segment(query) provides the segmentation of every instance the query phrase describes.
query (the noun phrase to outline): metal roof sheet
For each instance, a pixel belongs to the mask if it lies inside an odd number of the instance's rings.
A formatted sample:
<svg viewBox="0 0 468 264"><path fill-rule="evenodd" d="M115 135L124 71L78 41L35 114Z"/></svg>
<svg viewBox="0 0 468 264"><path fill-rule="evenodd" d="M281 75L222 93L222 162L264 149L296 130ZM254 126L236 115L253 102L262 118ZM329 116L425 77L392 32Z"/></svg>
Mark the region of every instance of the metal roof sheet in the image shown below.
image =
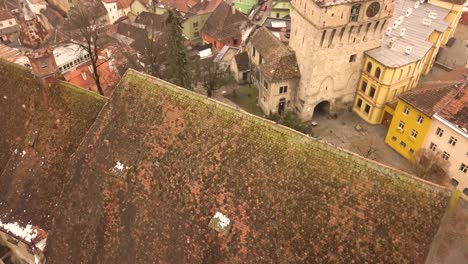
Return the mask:
<svg viewBox="0 0 468 264"><path fill-rule="evenodd" d="M420 3L418 8L414 8L417 1L409 0L396 0L395 11L392 19L388 26L387 30L392 31L385 34L381 47L365 52L371 57L383 64L390 67L399 67L422 59L433 45L432 43L428 41L430 35L434 31L444 32L448 26L448 23L444 21L450 10L426 3ZM423 24L423 19L431 19L430 25ZM428 17L431 12L437 15L433 20ZM407 47L411 47L412 51L409 55L405 52ZM403 17L401 24L393 28L394 23L397 23ZM389 47L393 37L395 39L394 46ZM404 35L400 36L401 29L405 29ZM408 10L412 14L406 16Z"/></svg>

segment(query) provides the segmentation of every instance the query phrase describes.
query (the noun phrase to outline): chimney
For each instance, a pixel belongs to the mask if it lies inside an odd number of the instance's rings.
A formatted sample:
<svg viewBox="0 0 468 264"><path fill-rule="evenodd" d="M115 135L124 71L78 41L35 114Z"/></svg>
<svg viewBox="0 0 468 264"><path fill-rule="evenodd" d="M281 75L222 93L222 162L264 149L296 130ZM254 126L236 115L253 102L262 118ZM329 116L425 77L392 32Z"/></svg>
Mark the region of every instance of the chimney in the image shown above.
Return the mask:
<svg viewBox="0 0 468 264"><path fill-rule="evenodd" d="M389 43L389 47L390 49L394 48L396 40L396 37L392 37L390 42Z"/></svg>

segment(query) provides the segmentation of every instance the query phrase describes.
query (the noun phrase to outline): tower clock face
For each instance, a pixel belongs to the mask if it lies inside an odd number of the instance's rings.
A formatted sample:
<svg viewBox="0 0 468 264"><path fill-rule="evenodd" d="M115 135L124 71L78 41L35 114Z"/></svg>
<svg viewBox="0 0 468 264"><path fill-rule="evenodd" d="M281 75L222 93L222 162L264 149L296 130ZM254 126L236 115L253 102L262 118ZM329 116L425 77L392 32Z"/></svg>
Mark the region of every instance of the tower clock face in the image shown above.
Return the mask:
<svg viewBox="0 0 468 264"><path fill-rule="evenodd" d="M370 4L367 9L366 13L367 17L374 17L379 12L380 8L380 3L376 2L374 2Z"/></svg>

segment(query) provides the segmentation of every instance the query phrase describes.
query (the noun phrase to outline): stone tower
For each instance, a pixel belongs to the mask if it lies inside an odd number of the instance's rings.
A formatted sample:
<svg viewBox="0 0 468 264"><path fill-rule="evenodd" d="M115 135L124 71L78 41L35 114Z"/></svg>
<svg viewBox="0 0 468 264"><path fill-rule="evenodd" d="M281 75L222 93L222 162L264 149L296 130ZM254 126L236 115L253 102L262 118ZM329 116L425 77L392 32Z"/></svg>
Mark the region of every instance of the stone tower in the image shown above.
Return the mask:
<svg viewBox="0 0 468 264"><path fill-rule="evenodd" d="M36 78L38 78L45 87L49 87L55 80L57 71L57 66L53 52L53 48L49 44L52 35L51 32L51 28L46 22L33 12L28 4L26 0L18 0L18 12L19 10L18 18L21 30L20 33L20 40L23 50L23 51L28 58L32 67L32 71Z"/></svg>
<svg viewBox="0 0 468 264"><path fill-rule="evenodd" d="M309 120L313 117L314 111L324 107L326 111L334 112L352 102L360 74L364 51L380 46L382 38L393 12L394 7L393 0L292 0L291 17L291 34L290 45L295 51L301 74L301 78L296 96L296 111L303 120Z"/></svg>

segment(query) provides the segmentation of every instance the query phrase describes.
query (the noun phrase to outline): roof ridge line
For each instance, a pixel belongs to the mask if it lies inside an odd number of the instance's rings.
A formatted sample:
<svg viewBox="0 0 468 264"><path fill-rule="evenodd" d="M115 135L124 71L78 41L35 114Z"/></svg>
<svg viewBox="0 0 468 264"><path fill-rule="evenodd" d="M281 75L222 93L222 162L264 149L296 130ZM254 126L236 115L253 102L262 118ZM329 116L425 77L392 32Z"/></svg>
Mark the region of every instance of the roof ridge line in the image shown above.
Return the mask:
<svg viewBox="0 0 468 264"><path fill-rule="evenodd" d="M148 78L163 84L168 85L168 88L187 96L193 96L203 102L207 102L218 107L220 106L227 110L235 110L234 112L250 119L250 121L259 121L265 125L268 123L276 126L269 127L282 134L287 131L306 139L320 143L328 151L334 151L338 150L336 154L347 155L356 159L356 161L366 162L366 166L367 166L375 170L384 169L382 173L386 177L395 177L391 174L398 174L406 177L406 180L410 180L434 191L442 192L443 191L448 192L452 191L447 187L436 184L418 177L409 173L361 156L356 153L350 151L313 137L293 129L277 123L271 120L260 117L247 112L238 107L235 107L208 97L190 90L183 88L171 83L153 76L129 68L122 79L123 80L129 74L133 74L140 75L140 77ZM107 106L105 105L103 109Z"/></svg>

